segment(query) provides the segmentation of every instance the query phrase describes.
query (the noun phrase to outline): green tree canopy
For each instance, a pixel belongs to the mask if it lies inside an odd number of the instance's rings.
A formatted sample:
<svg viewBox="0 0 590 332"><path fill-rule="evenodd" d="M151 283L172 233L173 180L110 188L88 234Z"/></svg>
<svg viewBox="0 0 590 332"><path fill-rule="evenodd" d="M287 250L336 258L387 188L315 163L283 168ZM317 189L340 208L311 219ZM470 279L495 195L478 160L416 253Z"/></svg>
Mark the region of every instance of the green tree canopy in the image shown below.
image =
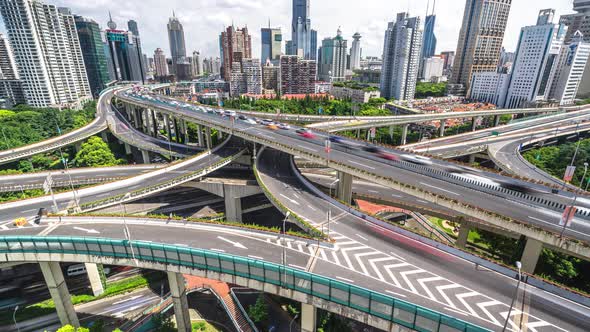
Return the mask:
<svg viewBox="0 0 590 332"><path fill-rule="evenodd" d="M81 149L76 155L74 161L77 166L82 167L90 167L113 166L120 164L119 160L117 160L107 144L99 137L95 136L89 138L87 142L83 143Z"/></svg>

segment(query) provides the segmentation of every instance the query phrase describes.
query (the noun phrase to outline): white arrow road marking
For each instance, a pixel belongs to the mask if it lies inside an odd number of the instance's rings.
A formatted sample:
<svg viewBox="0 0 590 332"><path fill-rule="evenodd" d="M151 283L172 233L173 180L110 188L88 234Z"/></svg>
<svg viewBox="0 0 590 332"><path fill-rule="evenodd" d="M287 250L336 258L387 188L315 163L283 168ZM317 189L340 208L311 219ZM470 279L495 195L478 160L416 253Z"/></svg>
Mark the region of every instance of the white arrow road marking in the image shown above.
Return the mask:
<svg viewBox="0 0 590 332"><path fill-rule="evenodd" d="M376 255L380 255L382 253L374 251L373 252L369 252L356 254L354 255L358 263L362 270L365 275L371 276L360 258L363 257Z"/></svg>
<svg viewBox="0 0 590 332"><path fill-rule="evenodd" d="M377 262L382 262L392 260L397 260L396 258L390 257L381 257L383 258L369 259L369 263L381 281L385 281L385 279L379 270L376 265Z"/></svg>
<svg viewBox="0 0 590 332"><path fill-rule="evenodd" d="M501 302L494 300L486 302L476 304L496 325L501 325L501 323L485 308L488 307L489 307L497 305L503 305Z"/></svg>
<svg viewBox="0 0 590 332"><path fill-rule="evenodd" d="M351 261L347 254L348 251L363 250L369 249L368 247L363 245L363 246L341 249L341 252L345 259L346 263L347 263L349 268L356 271L353 266Z"/></svg>
<svg viewBox="0 0 590 332"><path fill-rule="evenodd" d="M460 294L456 296L459 300L472 315L476 317L480 317L479 316L467 303L464 299L468 297L478 296L481 295L480 293L476 292L470 292L466 293Z"/></svg>
<svg viewBox="0 0 590 332"><path fill-rule="evenodd" d="M443 278L438 276L434 276L436 277L432 277L419 279L417 281L422 287L426 292L429 298L435 301L439 300L432 294L432 293L425 284L429 282L444 280L446 280Z"/></svg>
<svg viewBox="0 0 590 332"><path fill-rule="evenodd" d="M283 194L281 194L279 195L286 199L290 201L290 202L299 206L300 205L299 202L288 197Z"/></svg>
<svg viewBox="0 0 590 332"><path fill-rule="evenodd" d="M391 269L404 266L411 265L408 263L400 263L398 264L388 265L384 266L384 268L387 272L394 283L397 287L404 289L401 285L397 279L394 275Z"/></svg>
<svg viewBox="0 0 590 332"><path fill-rule="evenodd" d="M217 237L217 238L223 241L231 244L235 247L242 249L249 249L240 243L232 241L220 236Z"/></svg>
<svg viewBox="0 0 590 332"><path fill-rule="evenodd" d="M456 288L460 288L464 286L462 286L458 284L452 284L448 285L438 286L436 288L437 290L441 295L450 307L456 308L455 304L451 301L449 297L444 293L444 290Z"/></svg>
<svg viewBox="0 0 590 332"><path fill-rule="evenodd" d="M89 234L99 234L100 232L96 230L92 229L88 229L80 227L73 227L73 229L74 229L85 232Z"/></svg>

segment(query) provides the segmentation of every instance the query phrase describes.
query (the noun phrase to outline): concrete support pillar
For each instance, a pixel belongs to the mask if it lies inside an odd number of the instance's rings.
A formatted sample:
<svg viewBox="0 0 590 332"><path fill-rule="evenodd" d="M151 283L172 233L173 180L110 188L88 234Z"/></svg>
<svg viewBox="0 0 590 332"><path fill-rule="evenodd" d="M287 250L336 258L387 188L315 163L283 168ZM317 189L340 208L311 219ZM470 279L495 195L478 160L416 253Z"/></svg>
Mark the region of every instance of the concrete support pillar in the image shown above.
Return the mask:
<svg viewBox="0 0 590 332"><path fill-rule="evenodd" d="M201 125L197 125L197 138L199 147L203 147L205 145L203 139L203 126Z"/></svg>
<svg viewBox="0 0 590 332"><path fill-rule="evenodd" d="M182 136L180 133L179 127L179 123L177 119L174 116L173 120L175 137L178 144L179 143L183 143L182 140Z"/></svg>
<svg viewBox="0 0 590 332"><path fill-rule="evenodd" d="M527 273L533 274L537 265L537 263L542 252L543 247L543 243L535 239L527 238L526 244L520 262L521 260L522 266L522 270Z"/></svg>
<svg viewBox="0 0 590 332"><path fill-rule="evenodd" d="M155 110L153 110L151 111L152 121L153 131L154 137L158 137L158 127L157 114Z"/></svg>
<svg viewBox="0 0 590 332"><path fill-rule="evenodd" d="M353 178L351 174L346 173L338 171L338 177L339 181L337 187L338 199L348 204L352 204L352 188Z"/></svg>
<svg viewBox="0 0 590 332"><path fill-rule="evenodd" d="M133 119L133 124L136 129L140 129L137 110L134 107L133 109L132 107L131 112Z"/></svg>
<svg viewBox="0 0 590 332"><path fill-rule="evenodd" d="M182 134L184 137L184 143L187 144L188 144L190 140L189 141L188 126L185 120L181 120Z"/></svg>
<svg viewBox="0 0 590 332"><path fill-rule="evenodd" d="M218 140L221 141L223 139L223 135L222 131L218 130L217 133Z"/></svg>
<svg viewBox="0 0 590 332"><path fill-rule="evenodd" d="M445 128L446 122L446 120L441 120L440 123L439 131L439 135L440 137L444 137Z"/></svg>
<svg viewBox="0 0 590 332"><path fill-rule="evenodd" d="M88 277L93 293L94 296L98 296L102 294L104 290L103 284L101 278L101 274L98 268L98 264L89 263L85 263L85 265Z"/></svg>
<svg viewBox="0 0 590 332"><path fill-rule="evenodd" d="M174 311L176 320L177 328L179 332L188 332L192 331L191 323L188 304L186 293L185 280L183 275L179 273L171 272L167 272L171 296L172 298Z"/></svg>
<svg viewBox="0 0 590 332"><path fill-rule="evenodd" d="M71 294L70 296L59 262L40 262L40 267L49 290L51 297L55 304L55 306L61 325L71 325L76 327L80 326L74 307L71 301Z"/></svg>
<svg viewBox="0 0 590 332"><path fill-rule="evenodd" d="M109 143L109 140L107 131L103 131L102 133L101 131L101 136L102 140L106 143Z"/></svg>
<svg viewBox="0 0 590 332"><path fill-rule="evenodd" d="M461 224L459 231L458 237L456 243L457 247L465 248L467 243L469 233L472 227L471 223L467 221L463 221Z"/></svg>
<svg viewBox="0 0 590 332"><path fill-rule="evenodd" d="M225 212L226 220L232 222L242 222L242 212L241 199L239 195L235 192L233 186L228 186L224 185L223 190L224 190Z"/></svg>
<svg viewBox="0 0 590 332"><path fill-rule="evenodd" d="M79 142L75 143L75 150L77 154L81 149L82 147L82 142Z"/></svg>
<svg viewBox="0 0 590 332"><path fill-rule="evenodd" d="M475 156L476 155L472 154L470 155L469 156L469 164L473 164L475 161Z"/></svg>
<svg viewBox="0 0 590 332"><path fill-rule="evenodd" d="M361 130L359 129L357 129L357 134L356 135L357 139L360 139L361 137Z"/></svg>
<svg viewBox="0 0 590 332"><path fill-rule="evenodd" d="M132 153L131 146L129 144L125 143L123 143L125 148L125 151L126 155L131 155Z"/></svg>
<svg viewBox="0 0 590 332"><path fill-rule="evenodd" d="M172 132L171 128L170 119L168 115L169 114L162 114L164 119L165 127L167 131L167 134L169 141L172 141Z"/></svg>
<svg viewBox="0 0 590 332"><path fill-rule="evenodd" d="M212 144L211 129L210 127L206 127L205 130L205 135L206 145L207 149L211 149L212 148Z"/></svg>
<svg viewBox="0 0 590 332"><path fill-rule="evenodd" d="M316 330L317 313L317 309L312 305L301 303L301 332L315 332Z"/></svg>
<svg viewBox="0 0 590 332"><path fill-rule="evenodd" d="M409 124L406 124L402 126L402 132L401 141L401 145L403 145L407 144L407 136L408 132Z"/></svg>
<svg viewBox="0 0 590 332"><path fill-rule="evenodd" d="M394 126L390 126L389 129L389 133L390 139L393 143L394 130Z"/></svg>
<svg viewBox="0 0 590 332"><path fill-rule="evenodd" d="M149 153L149 151L144 150L140 150L142 155L142 159L144 164L149 164L151 163L151 159Z"/></svg>
<svg viewBox="0 0 590 332"><path fill-rule="evenodd" d="M475 117L472 118L471 131L476 131L477 127L477 118Z"/></svg>
<svg viewBox="0 0 590 332"><path fill-rule="evenodd" d="M500 122L500 117L499 115L495 115L494 117L493 124L494 127L498 126Z"/></svg>

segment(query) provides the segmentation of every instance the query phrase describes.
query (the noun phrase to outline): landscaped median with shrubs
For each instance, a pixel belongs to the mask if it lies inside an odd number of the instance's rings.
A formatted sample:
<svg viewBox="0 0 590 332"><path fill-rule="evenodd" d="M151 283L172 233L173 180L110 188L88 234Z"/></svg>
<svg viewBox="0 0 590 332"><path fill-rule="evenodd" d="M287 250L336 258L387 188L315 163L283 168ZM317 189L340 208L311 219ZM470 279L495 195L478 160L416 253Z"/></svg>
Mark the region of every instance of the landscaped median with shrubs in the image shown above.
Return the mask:
<svg viewBox="0 0 590 332"><path fill-rule="evenodd" d="M163 280L164 275L161 273L151 273L144 275L140 275L128 278L108 284L103 294L96 296L86 294L72 295L71 299L74 305L86 303L126 293L145 287L149 284ZM54 313L55 311L55 305L52 299L29 305L21 309L17 310L15 318L18 322L36 318ZM0 311L0 326L8 325L14 323L13 318L13 309L9 310L4 310Z"/></svg>

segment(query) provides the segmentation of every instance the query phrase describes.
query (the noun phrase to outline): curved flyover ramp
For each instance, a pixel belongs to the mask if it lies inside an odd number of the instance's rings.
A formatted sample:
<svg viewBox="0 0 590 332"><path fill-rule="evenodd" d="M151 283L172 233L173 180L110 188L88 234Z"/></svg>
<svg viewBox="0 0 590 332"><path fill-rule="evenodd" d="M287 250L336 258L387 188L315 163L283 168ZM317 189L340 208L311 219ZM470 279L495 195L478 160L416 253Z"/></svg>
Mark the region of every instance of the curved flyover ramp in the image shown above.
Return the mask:
<svg viewBox="0 0 590 332"><path fill-rule="evenodd" d="M284 212L288 211L327 233L335 240L336 251L322 249L316 254L317 260L312 272L327 276L333 275L333 271L339 271L335 279L348 281L360 286L382 291L437 311L448 312L469 322L495 330L501 329L514 289L515 281L485 269L479 269L473 264L423 243L391 231L341 209L310 188L293 166L290 155L266 149L259 156L257 162L258 178L271 200L278 202ZM571 310L571 302L536 289L530 290L531 304L524 320L538 331L556 331L574 329L587 323L580 321L580 316L566 314ZM588 308L573 305L579 310L588 312ZM298 248L304 252L309 248Z"/></svg>

